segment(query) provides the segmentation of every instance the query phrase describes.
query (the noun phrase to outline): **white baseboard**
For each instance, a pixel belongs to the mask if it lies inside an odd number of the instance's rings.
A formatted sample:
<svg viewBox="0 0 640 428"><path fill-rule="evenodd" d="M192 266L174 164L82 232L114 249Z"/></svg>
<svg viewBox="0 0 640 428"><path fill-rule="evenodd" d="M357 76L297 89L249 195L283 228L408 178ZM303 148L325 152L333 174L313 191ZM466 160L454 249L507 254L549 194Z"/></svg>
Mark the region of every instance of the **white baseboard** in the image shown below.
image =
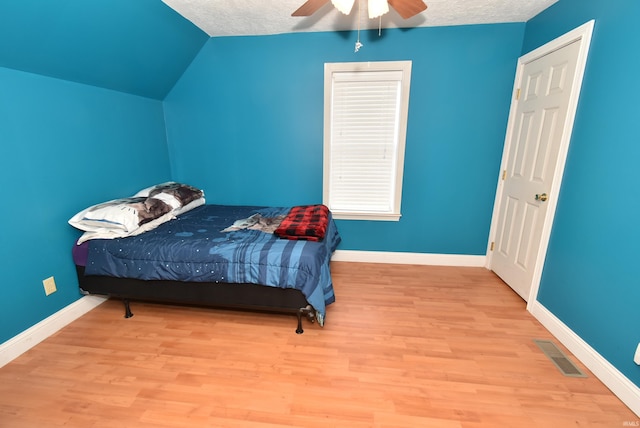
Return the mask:
<svg viewBox="0 0 640 428"><path fill-rule="evenodd" d="M405 264L424 265L451 266L474 267L484 267L486 262L486 255L461 255L439 254L415 253L368 251L336 250L332 257L332 261L362 262L375 263Z"/></svg>
<svg viewBox="0 0 640 428"><path fill-rule="evenodd" d="M76 301L0 345L0 367L2 367L50 336L65 326L104 302L106 298L98 296L85 296Z"/></svg>
<svg viewBox="0 0 640 428"><path fill-rule="evenodd" d="M623 402L640 418L640 388L632 382L554 315L539 302L535 301L528 308L535 318L548 330L579 360Z"/></svg>

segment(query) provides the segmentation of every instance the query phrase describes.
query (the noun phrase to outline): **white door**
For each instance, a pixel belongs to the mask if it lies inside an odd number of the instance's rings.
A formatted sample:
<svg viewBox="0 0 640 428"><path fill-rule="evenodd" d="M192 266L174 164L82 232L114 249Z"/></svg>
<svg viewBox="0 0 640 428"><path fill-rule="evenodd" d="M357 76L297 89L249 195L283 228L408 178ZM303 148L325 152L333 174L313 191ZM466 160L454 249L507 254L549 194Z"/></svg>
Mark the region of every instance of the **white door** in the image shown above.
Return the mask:
<svg viewBox="0 0 640 428"><path fill-rule="evenodd" d="M528 301L535 281L539 282L539 277L553 218L579 93L586 59L585 38L581 36L552 42L521 58L516 79L515 96L510 117L498 193L494 210L494 220L490 258L490 268L523 298ZM593 22L587 31L590 37Z"/></svg>

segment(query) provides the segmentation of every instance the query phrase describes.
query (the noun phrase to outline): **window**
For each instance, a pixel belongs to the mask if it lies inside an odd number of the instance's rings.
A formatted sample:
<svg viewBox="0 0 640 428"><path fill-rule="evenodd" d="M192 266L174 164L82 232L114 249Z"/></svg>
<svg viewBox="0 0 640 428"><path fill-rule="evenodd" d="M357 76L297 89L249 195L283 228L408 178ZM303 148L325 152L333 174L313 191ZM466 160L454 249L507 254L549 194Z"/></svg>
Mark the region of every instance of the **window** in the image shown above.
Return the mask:
<svg viewBox="0 0 640 428"><path fill-rule="evenodd" d="M411 61L386 62L330 63L325 64L323 201L331 210L336 219L386 220L398 221L401 215L400 211L406 130L411 69Z"/></svg>

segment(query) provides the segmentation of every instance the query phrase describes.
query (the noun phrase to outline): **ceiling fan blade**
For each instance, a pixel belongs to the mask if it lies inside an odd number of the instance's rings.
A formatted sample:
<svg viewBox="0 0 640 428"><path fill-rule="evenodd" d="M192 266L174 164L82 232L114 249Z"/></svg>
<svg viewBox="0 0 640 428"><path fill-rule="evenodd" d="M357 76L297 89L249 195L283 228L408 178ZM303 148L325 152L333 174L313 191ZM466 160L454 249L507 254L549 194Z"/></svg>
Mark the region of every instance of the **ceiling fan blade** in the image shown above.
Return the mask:
<svg viewBox="0 0 640 428"><path fill-rule="evenodd" d="M403 19L407 19L412 17L422 12L427 9L427 5L421 0L388 0L388 2L398 13Z"/></svg>
<svg viewBox="0 0 640 428"><path fill-rule="evenodd" d="M323 6L331 0L308 0L294 12L293 12L291 16L310 16Z"/></svg>

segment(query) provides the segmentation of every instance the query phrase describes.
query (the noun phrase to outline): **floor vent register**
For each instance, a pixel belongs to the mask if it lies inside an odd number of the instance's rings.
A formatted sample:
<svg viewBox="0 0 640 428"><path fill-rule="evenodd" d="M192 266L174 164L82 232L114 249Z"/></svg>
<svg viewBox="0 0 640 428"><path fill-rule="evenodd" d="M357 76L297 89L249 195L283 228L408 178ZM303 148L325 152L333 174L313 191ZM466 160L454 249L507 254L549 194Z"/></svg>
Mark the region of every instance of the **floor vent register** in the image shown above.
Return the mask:
<svg viewBox="0 0 640 428"><path fill-rule="evenodd" d="M561 372L563 375L571 377L587 377L552 341L546 340L534 339L534 342L541 350L554 364Z"/></svg>

